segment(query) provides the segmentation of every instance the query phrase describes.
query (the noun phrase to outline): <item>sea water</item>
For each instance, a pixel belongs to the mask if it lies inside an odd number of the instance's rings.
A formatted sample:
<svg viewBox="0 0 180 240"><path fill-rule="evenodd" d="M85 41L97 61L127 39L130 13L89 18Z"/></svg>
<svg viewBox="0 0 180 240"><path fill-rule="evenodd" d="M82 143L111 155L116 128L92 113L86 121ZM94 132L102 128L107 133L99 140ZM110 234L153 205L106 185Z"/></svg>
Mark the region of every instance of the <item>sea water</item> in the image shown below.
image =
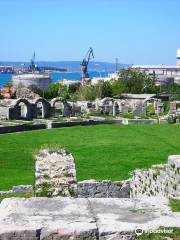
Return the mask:
<svg viewBox="0 0 180 240"><path fill-rule="evenodd" d="M61 72L59 73L51 73L49 74L52 80L52 82L58 82L56 81L66 79L71 80L80 80L81 78L81 73L79 72ZM6 83L11 81L12 79L12 74L0 74L0 87L3 87ZM109 72L104 72L90 71L89 73L90 77L107 77Z"/></svg>

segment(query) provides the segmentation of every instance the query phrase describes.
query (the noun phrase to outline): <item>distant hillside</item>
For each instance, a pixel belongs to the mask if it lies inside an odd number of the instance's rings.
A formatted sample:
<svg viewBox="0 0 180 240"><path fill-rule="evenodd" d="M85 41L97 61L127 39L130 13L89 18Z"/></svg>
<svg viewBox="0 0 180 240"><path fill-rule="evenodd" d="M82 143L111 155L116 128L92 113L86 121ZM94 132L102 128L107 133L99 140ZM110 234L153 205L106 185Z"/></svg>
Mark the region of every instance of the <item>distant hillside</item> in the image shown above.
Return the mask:
<svg viewBox="0 0 180 240"><path fill-rule="evenodd" d="M50 67L65 68L69 71L80 71L80 61L38 61L35 63L39 66ZM89 71L109 71L107 72L113 71L111 72L115 71L115 63L101 62L94 62L94 61L89 63ZM0 65L12 65L17 67L21 67L23 65L21 64L29 65L29 62L6 62L0 61ZM119 68L123 68L129 66L126 64L119 64Z"/></svg>

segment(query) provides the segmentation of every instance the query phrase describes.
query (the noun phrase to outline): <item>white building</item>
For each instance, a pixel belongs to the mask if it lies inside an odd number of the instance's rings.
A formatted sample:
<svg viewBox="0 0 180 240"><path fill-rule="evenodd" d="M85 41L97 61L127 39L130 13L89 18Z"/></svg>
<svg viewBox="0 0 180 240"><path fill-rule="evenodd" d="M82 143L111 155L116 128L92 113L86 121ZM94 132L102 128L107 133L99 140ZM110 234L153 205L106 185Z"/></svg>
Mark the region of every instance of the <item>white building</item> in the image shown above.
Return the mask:
<svg viewBox="0 0 180 240"><path fill-rule="evenodd" d="M151 75L155 74L158 80L157 84L167 84L173 82L177 82L175 83L180 84L180 66L161 65L133 65L131 68L145 73Z"/></svg>
<svg viewBox="0 0 180 240"><path fill-rule="evenodd" d="M158 84L167 84L173 82L180 84L180 49L177 49L176 60L176 65L133 65L131 68L145 73L151 75L155 74L158 79L157 85Z"/></svg>
<svg viewBox="0 0 180 240"><path fill-rule="evenodd" d="M28 87L32 85L34 85L41 89L41 90L46 91L51 82L51 79L49 75L48 74L35 72L35 73L22 74L14 75L12 78L13 85L15 88L19 85L26 87Z"/></svg>

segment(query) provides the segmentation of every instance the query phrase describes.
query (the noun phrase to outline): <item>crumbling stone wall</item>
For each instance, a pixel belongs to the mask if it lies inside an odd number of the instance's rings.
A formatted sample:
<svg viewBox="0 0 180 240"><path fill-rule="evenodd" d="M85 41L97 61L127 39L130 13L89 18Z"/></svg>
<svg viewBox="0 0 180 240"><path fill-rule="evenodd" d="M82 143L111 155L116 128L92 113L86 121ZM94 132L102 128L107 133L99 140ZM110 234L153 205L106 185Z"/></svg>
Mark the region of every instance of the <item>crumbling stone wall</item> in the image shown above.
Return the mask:
<svg viewBox="0 0 180 240"><path fill-rule="evenodd" d="M36 93L35 93L28 88L22 87L18 87L16 91L16 97L17 99L20 98L33 99L41 97Z"/></svg>
<svg viewBox="0 0 180 240"><path fill-rule="evenodd" d="M180 197L180 155L173 155L168 157L168 164L164 165L163 164L159 165L154 165L151 169L147 170L138 170L134 171L134 174L131 180L130 184L131 194L130 192L131 197L151 196L163 196L161 195L168 197Z"/></svg>
<svg viewBox="0 0 180 240"><path fill-rule="evenodd" d="M135 170L132 177L127 180L119 182L115 182L108 180L97 181L95 180L87 180L79 182L76 181L76 177L75 162L73 156L64 149L49 149L41 150L35 158L36 162L35 167L35 192L37 196L68 196L86 198L130 198L146 196L157 196L176 197L180 197L180 155L173 155L168 157L168 164L154 165L148 170Z"/></svg>
<svg viewBox="0 0 180 240"><path fill-rule="evenodd" d="M115 198L129 198L130 196L130 186L128 181L122 182L115 182L108 180L99 181L93 180L87 180L79 182L78 181L77 189L77 193L78 197L93 198L110 198L108 197Z"/></svg>
<svg viewBox="0 0 180 240"><path fill-rule="evenodd" d="M64 149L60 149L53 148L49 149L41 150L38 155L35 156L35 192L37 196L71 196L75 195L76 189L76 176L75 165L73 156Z"/></svg>
<svg viewBox="0 0 180 240"><path fill-rule="evenodd" d="M67 197L67 196L87 198L89 197L96 198L110 197L115 198L129 198L130 194L130 189L128 181L122 182L115 182L108 180L99 181L91 180L82 181L77 183L76 178L76 173L74 159L72 155L63 149L54 149L50 148L50 149L41 150L35 157L35 190L36 196L47 196L51 197L56 196L62 196Z"/></svg>
<svg viewBox="0 0 180 240"><path fill-rule="evenodd" d="M19 185L17 186L13 186L12 189L5 191L0 191L0 195L4 195L9 194L23 192L23 193L26 192L32 192L33 190L33 186L31 185Z"/></svg>

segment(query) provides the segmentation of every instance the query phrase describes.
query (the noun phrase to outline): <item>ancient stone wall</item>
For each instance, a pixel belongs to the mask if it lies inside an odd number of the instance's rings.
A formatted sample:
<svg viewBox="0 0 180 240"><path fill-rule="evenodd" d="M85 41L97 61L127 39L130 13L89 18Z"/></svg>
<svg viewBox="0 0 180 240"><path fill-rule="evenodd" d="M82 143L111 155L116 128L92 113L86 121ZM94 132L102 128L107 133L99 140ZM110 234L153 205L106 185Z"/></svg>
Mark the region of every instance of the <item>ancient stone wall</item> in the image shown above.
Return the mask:
<svg viewBox="0 0 180 240"><path fill-rule="evenodd" d="M146 196L180 197L180 155L173 155L168 157L168 164L153 165L149 170L134 170L132 178L124 181L115 182L108 180L96 181L98 180L87 180L79 182L76 181L76 175L75 162L73 156L64 149L50 148L51 149L42 150L35 157L36 161L35 168L35 191L37 196L69 196L87 198L130 198Z"/></svg>
<svg viewBox="0 0 180 240"><path fill-rule="evenodd" d="M9 194L23 192L32 192L33 190L33 186L31 185L19 185L17 186L13 186L11 190L4 191L0 191L0 195L4 195Z"/></svg>
<svg viewBox="0 0 180 240"><path fill-rule="evenodd" d="M87 198L110 198L108 197L115 198L129 198L130 196L130 187L128 182L123 182L125 183L119 182L115 182L108 180L99 181L91 180L87 180L79 182L78 181L77 190L77 195L78 197Z"/></svg>
<svg viewBox="0 0 180 240"><path fill-rule="evenodd" d="M131 180L130 185L131 193L131 197L153 196L163 196L161 195L168 197L180 197L180 155L173 155L168 157L168 164L164 165L163 164L159 165L154 165L151 169L147 170L138 170L134 171L134 174Z"/></svg>
<svg viewBox="0 0 180 240"><path fill-rule="evenodd" d="M4 126L0 127L0 134L9 133L17 132L28 131L35 130L46 129L46 125L44 124L36 124L32 125L28 124L20 124L22 125L8 126Z"/></svg>
<svg viewBox="0 0 180 240"><path fill-rule="evenodd" d="M16 97L17 99L20 98L32 99L39 98L40 96L32 91L28 88L22 87L17 87L16 93Z"/></svg>
<svg viewBox="0 0 180 240"><path fill-rule="evenodd" d="M76 178L76 173L74 160L73 156L64 149L50 148L51 149L41 150L35 157L35 190L36 196L68 196L88 198L88 197L97 198L107 197L118 198L130 198L130 190L128 182L115 182L108 180L98 181L92 180L82 181L77 183Z"/></svg>
<svg viewBox="0 0 180 240"><path fill-rule="evenodd" d="M65 150L63 149L52 148L48 149L42 150L35 156L35 190L36 196L74 196L76 191L76 173L74 159L72 155Z"/></svg>
<svg viewBox="0 0 180 240"><path fill-rule="evenodd" d="M9 108L1 106L0 107L0 118L1 120L5 120L8 119L9 113Z"/></svg>

